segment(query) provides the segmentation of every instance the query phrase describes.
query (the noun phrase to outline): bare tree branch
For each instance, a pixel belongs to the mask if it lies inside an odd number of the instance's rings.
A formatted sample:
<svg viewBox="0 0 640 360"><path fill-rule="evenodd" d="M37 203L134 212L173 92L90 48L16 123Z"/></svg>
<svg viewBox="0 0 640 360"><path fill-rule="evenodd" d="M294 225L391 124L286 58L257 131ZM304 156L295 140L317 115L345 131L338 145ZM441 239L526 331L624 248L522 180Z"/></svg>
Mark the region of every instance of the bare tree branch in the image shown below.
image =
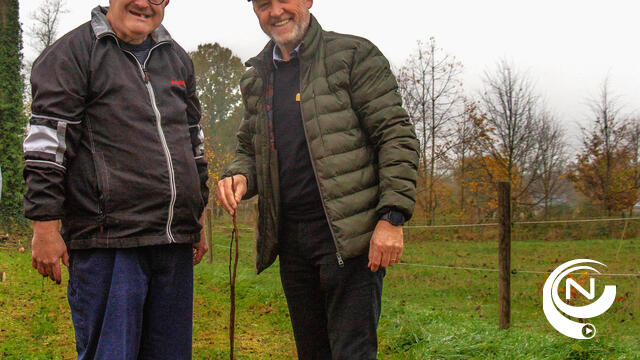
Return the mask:
<svg viewBox="0 0 640 360"><path fill-rule="evenodd" d="M553 200L557 198L566 183L561 180L567 169L568 163L567 147L564 130L556 119L550 112L546 111L541 114L541 126L538 135L538 144L540 157L539 166L539 177L536 182L533 191L534 195L537 199L537 203L544 203L544 217L548 219L550 208L552 205Z"/></svg>
<svg viewBox="0 0 640 360"><path fill-rule="evenodd" d="M31 19L33 23L28 29L26 33L31 39L30 45L39 53L52 44L57 38L57 33L60 20L62 15L69 12L66 8L65 0L43 0L42 4L36 11L31 14Z"/></svg>
<svg viewBox="0 0 640 360"><path fill-rule="evenodd" d="M433 223L436 204L434 185L439 176L438 167L443 165L449 151L453 145L451 140L454 130L453 121L460 116L463 111L462 100L462 84L459 79L462 72L462 64L438 47L433 36L426 45L419 41L415 52L400 70L398 77L399 86L407 111L416 128L421 145L421 167L425 174L426 200L426 208L429 224Z"/></svg>
<svg viewBox="0 0 640 360"><path fill-rule="evenodd" d="M487 137L479 139L478 148L481 155L490 155L504 172L504 180L511 182L514 186L513 199L516 203L523 200L528 193L530 186L538 177L538 165L540 158L537 135L541 127L539 112L539 98L532 83L525 74L519 72L510 64L503 60L498 65L494 72L485 72L485 89L479 98L486 121L483 131L487 133Z"/></svg>

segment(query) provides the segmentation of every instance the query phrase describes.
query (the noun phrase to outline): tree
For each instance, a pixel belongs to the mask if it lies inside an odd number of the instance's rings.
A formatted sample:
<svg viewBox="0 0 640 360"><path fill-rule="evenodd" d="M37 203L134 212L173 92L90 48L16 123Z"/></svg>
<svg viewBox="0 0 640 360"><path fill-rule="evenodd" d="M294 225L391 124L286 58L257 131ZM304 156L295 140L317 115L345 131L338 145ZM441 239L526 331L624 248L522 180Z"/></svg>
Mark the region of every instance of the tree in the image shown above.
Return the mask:
<svg viewBox="0 0 640 360"><path fill-rule="evenodd" d="M511 65L502 60L493 73L485 72L484 84L485 89L481 96L481 109L486 120L476 125L483 127L476 131L489 135L478 140L478 148L482 161L489 158L483 155L489 155L493 160L490 164L485 162L485 168L489 169L489 165L502 167L505 176L504 180L512 183L512 198L516 203L525 201L530 186L536 179L538 175L539 154L537 145L538 141L538 132L541 127L538 111L539 99L531 82L526 75L519 72ZM489 180L494 184L497 180L489 176ZM487 171L488 176L493 172ZM516 178L520 179L517 183Z"/></svg>
<svg viewBox="0 0 640 360"><path fill-rule="evenodd" d="M457 119L454 135L454 145L452 149L454 153L456 164L454 167L454 175L457 181L459 196L459 207L460 215L464 215L466 201L465 197L467 184L469 180L467 174L470 167L469 158L473 156L475 147L475 142L484 134L479 134L474 131L480 128L476 125L485 121L478 112L478 106L476 102L469 101L465 101L464 112L462 116Z"/></svg>
<svg viewBox="0 0 640 360"><path fill-rule="evenodd" d="M566 173L568 160L567 155L565 137L564 131L554 116L547 112L541 114L541 126L538 133L539 163L539 171L540 175L536 182L534 189L538 198L543 202L545 219L548 219L550 208L565 184L562 180L562 176Z"/></svg>
<svg viewBox="0 0 640 360"><path fill-rule="evenodd" d="M508 177L507 170L501 162L490 155L481 155L477 153L473 153L469 157L464 182L461 184L469 195L465 201L470 209L475 210L475 222L480 222L484 218L495 215L498 207L498 203L497 186L494 184L501 181L507 181ZM518 169L514 167L511 180L512 186L516 188L520 187L520 178Z"/></svg>
<svg viewBox="0 0 640 360"><path fill-rule="evenodd" d="M433 36L426 45L419 41L415 54L411 56L400 70L398 77L399 87L408 113L416 128L421 144L422 162L421 166L425 174L425 181L426 209L429 224L433 224L437 201L435 194L435 185L438 175L436 173L439 161L445 160L448 151L452 145L451 138L453 131L452 124L454 120L460 116L462 99L462 84L459 79L462 71L462 64L438 47Z"/></svg>
<svg viewBox="0 0 640 360"><path fill-rule="evenodd" d="M26 32L26 34L30 39L29 45L39 54L46 48L55 42L57 38L59 25L63 14L68 13L64 0L44 0L37 10L31 13L30 18L32 24ZM30 103L31 95L30 76L33 59L26 59L24 65L23 72L23 76L25 84L24 89L25 109L30 117Z"/></svg>
<svg viewBox="0 0 640 360"><path fill-rule="evenodd" d="M60 19L63 14L68 13L64 0L44 0L37 10L31 14L32 25L27 32L27 35L32 38L31 46L39 53L52 44L57 38L57 33Z"/></svg>
<svg viewBox="0 0 640 360"><path fill-rule="evenodd" d="M610 216L612 212L630 208L636 203L638 197L637 188L634 184L634 178L638 170L633 167L633 152L628 143L629 138L626 124L621 118L620 109L615 98L610 92L608 82L606 79L602 85L599 97L591 100L592 124L590 129L583 128L583 148L571 173L570 177L577 189L590 199L600 204L602 212Z"/></svg>
<svg viewBox="0 0 640 360"><path fill-rule="evenodd" d="M633 170L632 180L634 189L640 189L640 116L636 116L635 118L631 118L628 122L627 133L627 142L629 147L631 159L631 166ZM633 212L633 207L637 204L635 203L630 206L629 211L629 215L632 216Z"/></svg>
<svg viewBox="0 0 640 360"><path fill-rule="evenodd" d="M239 58L233 55L232 51L216 43L199 45L196 51L190 53L194 63L197 92L202 108L202 118L201 123L205 136L205 152L209 166L210 185L215 184L230 161L235 150L236 139L235 135L243 114L243 105L239 86L240 80L246 69Z"/></svg>
<svg viewBox="0 0 640 360"><path fill-rule="evenodd" d="M22 199L24 188L22 176L23 161L21 145L24 137L26 122L23 111L23 79L21 75L22 53L21 29L19 21L19 9L18 0L0 0L0 140L0 166L2 170L3 192L0 202L0 223L7 227L12 227L16 225L25 225L22 208Z"/></svg>

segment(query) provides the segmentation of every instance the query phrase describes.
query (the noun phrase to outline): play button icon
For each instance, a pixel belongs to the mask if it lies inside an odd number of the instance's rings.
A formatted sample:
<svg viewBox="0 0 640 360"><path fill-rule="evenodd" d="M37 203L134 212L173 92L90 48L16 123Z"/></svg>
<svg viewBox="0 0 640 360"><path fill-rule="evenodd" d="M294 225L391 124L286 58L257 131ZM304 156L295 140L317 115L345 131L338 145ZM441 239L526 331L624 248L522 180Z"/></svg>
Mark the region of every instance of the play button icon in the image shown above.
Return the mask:
<svg viewBox="0 0 640 360"><path fill-rule="evenodd" d="M594 337L596 333L596 329L595 326L589 323L589 324L584 325L582 329L582 334L585 338L590 339Z"/></svg>

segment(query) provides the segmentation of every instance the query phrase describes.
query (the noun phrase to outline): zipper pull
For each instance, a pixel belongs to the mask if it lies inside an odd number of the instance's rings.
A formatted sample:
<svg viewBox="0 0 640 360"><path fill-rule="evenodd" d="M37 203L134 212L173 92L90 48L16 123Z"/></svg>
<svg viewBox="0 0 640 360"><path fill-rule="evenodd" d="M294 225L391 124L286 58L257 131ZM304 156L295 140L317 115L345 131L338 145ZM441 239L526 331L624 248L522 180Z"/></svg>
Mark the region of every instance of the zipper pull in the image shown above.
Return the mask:
<svg viewBox="0 0 640 360"><path fill-rule="evenodd" d="M344 267L344 262L342 257L340 253L338 252L336 252L337 259L339 267L342 268Z"/></svg>
<svg viewBox="0 0 640 360"><path fill-rule="evenodd" d="M145 68L143 71L145 75L145 79L144 79L146 83L149 83L150 79L150 77L148 72Z"/></svg>

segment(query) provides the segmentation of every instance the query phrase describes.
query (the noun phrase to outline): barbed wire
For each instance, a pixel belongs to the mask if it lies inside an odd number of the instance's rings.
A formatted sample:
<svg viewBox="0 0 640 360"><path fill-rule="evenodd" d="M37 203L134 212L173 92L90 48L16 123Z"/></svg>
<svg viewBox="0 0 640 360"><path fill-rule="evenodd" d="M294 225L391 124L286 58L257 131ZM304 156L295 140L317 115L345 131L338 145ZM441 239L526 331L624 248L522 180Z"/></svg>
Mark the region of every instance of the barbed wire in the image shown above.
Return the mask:
<svg viewBox="0 0 640 360"><path fill-rule="evenodd" d="M573 220L569 219L565 220L558 220L536 221L520 221L512 222L513 225L541 224L564 223L575 223L598 222L617 221L640 220L640 217L634 217L632 218L607 218L585 219L577 219ZM463 224L441 225L416 225L402 226L405 228L445 228L468 227L491 226L498 226L500 223L478 223L476 224Z"/></svg>
<svg viewBox="0 0 640 360"><path fill-rule="evenodd" d="M396 264L399 265L409 266L422 267L435 268L450 269L454 269L474 271L499 272L499 269L484 268L466 267L462 267L443 265L426 264L416 263L412 263L400 262Z"/></svg>
<svg viewBox="0 0 640 360"><path fill-rule="evenodd" d="M499 272L499 269L488 268L472 267L466 267L443 265L424 264L418 263L409 263L401 262L397 264L399 265L412 266L434 268L440 268L458 270L478 271L493 272ZM640 278L640 273L636 274L631 273L623 274L619 274L615 273L611 274L595 273L588 273L589 276L601 276L624 277L636 277ZM541 271L527 270L511 269L511 274L515 275L523 273L526 274L549 274L553 271Z"/></svg>
<svg viewBox="0 0 640 360"><path fill-rule="evenodd" d="M213 226L213 229L233 230L233 227L223 226ZM253 231L256 229L252 228L248 228L238 227L238 230L249 231Z"/></svg>
<svg viewBox="0 0 640 360"><path fill-rule="evenodd" d="M420 267L444 269L489 272L499 272L499 269L480 267L459 266L418 263L399 262L395 265L401 265L411 267ZM621 277L635 277L640 278L640 273L635 274L631 273L614 273L610 274L604 273L588 273L589 276L598 276ZM549 274L552 272L550 271L522 270L518 269L511 269L511 275L524 274ZM229 249L229 246L224 245L212 244L211 246L220 248ZM249 251L249 250L241 247L240 251Z"/></svg>
<svg viewBox="0 0 640 360"><path fill-rule="evenodd" d="M403 228L448 228L467 227L471 227L492 226L496 226L500 224L496 223L479 223L477 224L464 224L442 225L411 225L403 226Z"/></svg>
<svg viewBox="0 0 640 360"><path fill-rule="evenodd" d="M631 217L629 218L606 218L584 219L551 220L541 221L520 221L512 222L512 224L517 225L539 224L570 223L602 222L619 221L640 220L640 217ZM402 227L408 229L415 228L447 228L470 227L498 226L500 223L476 223L474 224L461 224L439 225L406 225ZM223 226L214 226L214 229L218 229L231 230L231 227ZM239 230L248 231L255 231L255 228L239 228Z"/></svg>
<svg viewBox="0 0 640 360"><path fill-rule="evenodd" d="M564 220L528 221L513 222L512 224L517 225L557 223L575 223L598 222L617 221L640 220L640 217L632 217L628 218L604 218L586 219ZM411 263L401 262L396 264L398 265L413 267L420 267L444 269L455 270L477 271L490 272L499 272L499 269L480 267L472 267L417 263ZM404 228L446 228L469 227L494 226L500 225L497 223L478 223L476 224L462 224L440 225L408 225L402 227ZM635 277L640 278L640 274L624 273L603 274L601 273L588 273L589 276L627 277ZM521 270L512 269L511 274L548 274L552 271ZM214 228L227 230L231 230L231 227L221 226L214 226ZM214 244L213 246L228 249L230 248L227 246ZM245 231L254 231L254 228L239 228ZM241 248L241 250L248 251L246 250Z"/></svg>
<svg viewBox="0 0 640 360"><path fill-rule="evenodd" d="M210 244L210 246L221 248L223 248L229 250L230 248L229 246L223 245L214 244ZM252 251L247 248L239 247L239 250L242 251Z"/></svg>
<svg viewBox="0 0 640 360"><path fill-rule="evenodd" d="M528 221L514 222L514 224L533 224L556 223L576 223L595 222L618 221L636 220L640 220L640 217L636 217L632 218L610 218L590 219L586 219L564 220L560 220L538 221Z"/></svg>

